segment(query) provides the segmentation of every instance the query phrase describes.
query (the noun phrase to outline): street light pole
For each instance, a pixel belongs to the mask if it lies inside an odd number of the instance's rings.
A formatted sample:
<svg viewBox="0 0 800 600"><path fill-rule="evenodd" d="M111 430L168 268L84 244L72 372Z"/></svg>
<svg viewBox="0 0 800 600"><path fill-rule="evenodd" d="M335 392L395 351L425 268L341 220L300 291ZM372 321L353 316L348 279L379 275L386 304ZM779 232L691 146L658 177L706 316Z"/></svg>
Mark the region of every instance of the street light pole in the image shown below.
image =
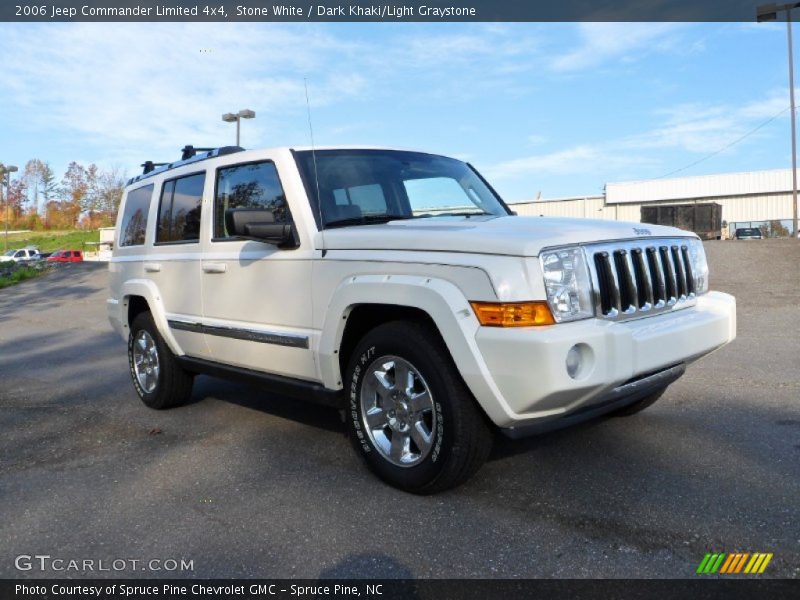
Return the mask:
<svg viewBox="0 0 800 600"><path fill-rule="evenodd" d="M757 22L776 21L778 11L785 12L787 25L788 57L790 100L791 122L792 160L793 234L793 239L800 240L798 225L798 195L797 172L796 127L796 112L794 82L792 30L791 21L791 10L800 7L800 2L778 5L773 3L757 6Z"/></svg>
<svg viewBox="0 0 800 600"><path fill-rule="evenodd" d="M243 109L236 113L226 113L222 115L222 121L231 123L236 122L236 145L240 146L240 125L241 119L248 119L255 118L256 114L254 111L247 109Z"/></svg>
<svg viewBox="0 0 800 600"><path fill-rule="evenodd" d="M5 178L6 173L4 164L0 163L0 199L6 200L3 194L3 185ZM8 226L7 228L8 214L7 203L4 202L6 210L5 221L5 230L6 232L5 237L4 248L4 252L7 252L8 248Z"/></svg>
<svg viewBox="0 0 800 600"><path fill-rule="evenodd" d="M792 181L793 205L793 237L799 240L798 233L798 200L797 167L796 132L796 112L794 82L793 55L792 30L791 21L791 9L787 8L786 12L787 20L788 53L789 78L791 113Z"/></svg>
<svg viewBox="0 0 800 600"><path fill-rule="evenodd" d="M2 188L3 178L6 182L5 209L5 227L4 250L8 251L8 230L9 216L10 194L11 173L18 171L18 167L11 165L5 166L0 163L0 188Z"/></svg>

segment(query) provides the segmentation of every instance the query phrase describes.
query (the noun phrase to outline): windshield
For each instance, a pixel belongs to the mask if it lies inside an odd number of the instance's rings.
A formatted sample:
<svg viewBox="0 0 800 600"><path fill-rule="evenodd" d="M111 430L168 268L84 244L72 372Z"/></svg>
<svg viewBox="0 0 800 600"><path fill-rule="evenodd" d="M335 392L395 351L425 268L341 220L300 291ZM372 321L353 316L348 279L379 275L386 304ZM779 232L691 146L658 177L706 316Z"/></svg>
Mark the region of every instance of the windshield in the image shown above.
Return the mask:
<svg viewBox="0 0 800 600"><path fill-rule="evenodd" d="M315 211L315 218L319 221L318 185L323 227L377 223L398 219L484 215L505 216L511 214L496 194L469 165L458 160L424 153L383 150L321 150L296 152L297 162Z"/></svg>
<svg viewBox="0 0 800 600"><path fill-rule="evenodd" d="M738 230L738 234L741 235L760 235L760 230L755 228L744 228Z"/></svg>
<svg viewBox="0 0 800 600"><path fill-rule="evenodd" d="M12 256L15 254L16 250L8 250L2 255L5 256Z"/></svg>

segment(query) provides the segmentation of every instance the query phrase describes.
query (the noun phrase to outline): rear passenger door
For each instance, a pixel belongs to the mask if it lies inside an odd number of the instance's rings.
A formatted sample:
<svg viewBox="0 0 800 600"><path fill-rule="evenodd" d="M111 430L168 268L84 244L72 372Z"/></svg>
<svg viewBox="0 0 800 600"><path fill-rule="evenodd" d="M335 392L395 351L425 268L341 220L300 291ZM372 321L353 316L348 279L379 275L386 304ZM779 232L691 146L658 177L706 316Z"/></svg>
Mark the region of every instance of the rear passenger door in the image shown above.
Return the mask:
<svg viewBox="0 0 800 600"><path fill-rule="evenodd" d="M155 282L159 291L170 328L176 340L186 354L192 356L207 357L208 350L199 324L202 318L202 302L200 268L200 225L206 177L205 171L201 171L163 180L158 200L157 219L152 254L145 258L143 268L145 276Z"/></svg>
<svg viewBox="0 0 800 600"><path fill-rule="evenodd" d="M204 254L202 266L204 323L206 338L213 361L300 379L314 379L316 375L311 347L311 259L300 249L282 249L268 243L244 240L234 237L227 231L224 216L228 208L270 208L278 222L292 222L292 216L276 164L273 160L266 160L224 165L216 169L214 186L212 236Z"/></svg>

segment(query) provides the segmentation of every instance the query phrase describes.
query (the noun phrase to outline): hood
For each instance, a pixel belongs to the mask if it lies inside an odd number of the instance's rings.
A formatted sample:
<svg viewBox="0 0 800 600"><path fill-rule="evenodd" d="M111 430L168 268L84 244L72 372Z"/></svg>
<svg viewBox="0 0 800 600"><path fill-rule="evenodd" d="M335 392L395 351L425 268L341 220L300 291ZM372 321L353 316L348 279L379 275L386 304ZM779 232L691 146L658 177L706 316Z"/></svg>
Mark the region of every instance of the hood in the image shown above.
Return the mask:
<svg viewBox="0 0 800 600"><path fill-rule="evenodd" d="M440 217L394 221L384 224L351 226L324 230L324 236L318 234L318 246L330 250L399 250L455 252L517 256L537 256L544 247L615 240L683 236L696 237L693 233L670 227L639 223L602 220L520 216L479 216L475 217Z"/></svg>

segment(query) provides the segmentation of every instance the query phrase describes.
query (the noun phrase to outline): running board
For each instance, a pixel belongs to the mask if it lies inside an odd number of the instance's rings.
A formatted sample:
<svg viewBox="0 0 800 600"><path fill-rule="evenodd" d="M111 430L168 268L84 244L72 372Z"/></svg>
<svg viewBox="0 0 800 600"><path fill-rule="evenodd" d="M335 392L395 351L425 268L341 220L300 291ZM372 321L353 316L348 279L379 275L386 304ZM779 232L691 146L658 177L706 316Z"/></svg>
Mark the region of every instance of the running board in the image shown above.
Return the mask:
<svg viewBox="0 0 800 600"><path fill-rule="evenodd" d="M185 356L180 356L176 358L184 369L195 374L202 374L233 381L246 383L260 387L277 394L311 402L317 404L342 409L346 406L343 391L330 390L318 383L258 371L219 363L203 359Z"/></svg>

